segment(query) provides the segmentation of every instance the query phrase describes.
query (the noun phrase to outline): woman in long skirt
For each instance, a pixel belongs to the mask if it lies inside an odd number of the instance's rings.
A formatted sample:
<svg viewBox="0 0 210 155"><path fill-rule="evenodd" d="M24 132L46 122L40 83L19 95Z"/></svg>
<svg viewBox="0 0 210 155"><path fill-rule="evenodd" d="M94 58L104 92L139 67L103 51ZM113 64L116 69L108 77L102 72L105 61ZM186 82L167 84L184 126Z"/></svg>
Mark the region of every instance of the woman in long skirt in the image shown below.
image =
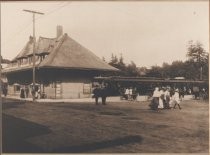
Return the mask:
<svg viewBox="0 0 210 155"><path fill-rule="evenodd" d="M150 106L152 110L158 110L159 100L160 95L159 90L159 89L160 88L156 87L153 93L153 97L152 95L153 98L151 103Z"/></svg>
<svg viewBox="0 0 210 155"><path fill-rule="evenodd" d="M164 93L162 89L161 89L159 93L160 93L159 101L158 110L165 108L164 107L163 101L164 99Z"/></svg>

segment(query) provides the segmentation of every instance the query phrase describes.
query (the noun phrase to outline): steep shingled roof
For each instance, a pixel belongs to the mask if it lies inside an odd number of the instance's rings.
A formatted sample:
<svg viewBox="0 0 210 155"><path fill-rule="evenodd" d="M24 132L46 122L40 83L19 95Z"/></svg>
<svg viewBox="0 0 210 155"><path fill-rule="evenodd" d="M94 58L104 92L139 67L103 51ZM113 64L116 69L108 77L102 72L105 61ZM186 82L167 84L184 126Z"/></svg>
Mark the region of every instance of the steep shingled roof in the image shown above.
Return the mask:
<svg viewBox="0 0 210 155"><path fill-rule="evenodd" d="M53 46L56 40L56 38L49 38L39 37L38 41L35 46L36 50L35 49L36 53L35 54L49 53L50 48ZM28 57L28 56L33 54L33 37L30 36L29 40L25 46L21 51L12 61L14 61L21 58L25 58Z"/></svg>
<svg viewBox="0 0 210 155"><path fill-rule="evenodd" d="M119 70L115 68L103 61L89 50L81 45L76 41L71 38L66 34L65 34L57 38L48 38L40 37L36 44L36 55L40 55L44 53L48 54L41 63L35 65L39 68L60 68L71 69L94 70L113 71L117 71ZM30 37L30 39L27 43L25 47L23 49L13 60L14 61L18 60L18 59L27 57L33 54L33 38ZM9 72L21 70L26 68L29 69L33 67L30 65L28 66L19 66L18 68L12 67L6 68L5 67L4 72Z"/></svg>
<svg viewBox="0 0 210 155"><path fill-rule="evenodd" d="M81 45L66 34L64 34L60 40L56 42L53 50L39 65L39 67L48 67L65 68L84 69L90 69L105 70L110 70L115 71L119 70L109 65L105 62L103 61L89 50Z"/></svg>
<svg viewBox="0 0 210 155"><path fill-rule="evenodd" d="M14 61L18 59L27 57L30 53L34 53L32 52L33 50L33 37L30 36L29 40L25 46L21 51L12 61Z"/></svg>

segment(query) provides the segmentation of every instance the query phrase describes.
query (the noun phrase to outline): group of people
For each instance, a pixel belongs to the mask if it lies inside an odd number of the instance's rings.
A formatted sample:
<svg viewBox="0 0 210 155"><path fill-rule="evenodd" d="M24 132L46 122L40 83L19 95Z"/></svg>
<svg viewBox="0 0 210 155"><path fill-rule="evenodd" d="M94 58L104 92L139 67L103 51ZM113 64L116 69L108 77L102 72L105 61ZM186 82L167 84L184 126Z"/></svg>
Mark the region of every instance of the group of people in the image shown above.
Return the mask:
<svg viewBox="0 0 210 155"><path fill-rule="evenodd" d="M169 109L173 108L175 109L177 105L181 111L181 108L180 103L183 97L183 94L179 90L178 88L174 89L170 88L164 88L158 89L160 88L156 87L153 93L153 98L150 104L151 105L149 105L152 110L160 111L162 109Z"/></svg>
<svg viewBox="0 0 210 155"><path fill-rule="evenodd" d="M136 100L137 95L138 95L136 91L136 88L135 88L129 87L131 88L125 88L122 95L121 95L124 99L129 100Z"/></svg>
<svg viewBox="0 0 210 155"><path fill-rule="evenodd" d="M20 98L28 98L29 97L29 93L30 91L28 86L22 86L20 89ZM34 94L36 99L40 98L40 91L39 87L38 90L34 90L32 87L31 92L31 93L33 96Z"/></svg>
<svg viewBox="0 0 210 155"><path fill-rule="evenodd" d="M93 95L92 98L95 98L95 104L98 105L98 100L101 96L102 100L102 104L105 105L106 103L106 98L108 95L109 91L107 85L96 85L96 87L93 91Z"/></svg>
<svg viewBox="0 0 210 155"><path fill-rule="evenodd" d="M20 89L20 98L28 98L29 96L29 87L27 86L22 86Z"/></svg>

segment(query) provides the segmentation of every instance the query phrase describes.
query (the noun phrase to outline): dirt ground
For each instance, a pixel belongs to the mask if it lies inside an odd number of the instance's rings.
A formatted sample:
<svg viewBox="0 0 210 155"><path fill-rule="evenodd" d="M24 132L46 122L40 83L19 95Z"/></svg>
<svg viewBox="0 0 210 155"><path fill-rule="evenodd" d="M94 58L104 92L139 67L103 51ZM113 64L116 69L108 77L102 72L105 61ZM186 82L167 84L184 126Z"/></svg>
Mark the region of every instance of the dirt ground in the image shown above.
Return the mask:
<svg viewBox="0 0 210 155"><path fill-rule="evenodd" d="M149 102L131 102L109 103L106 105L94 105L94 103L31 103L29 102L25 103L18 101L3 99L3 153L90 153L209 153L209 106L208 101L198 101L200 100L185 101L181 102L182 110L177 109L171 110L164 110L157 112L150 110L148 106Z"/></svg>

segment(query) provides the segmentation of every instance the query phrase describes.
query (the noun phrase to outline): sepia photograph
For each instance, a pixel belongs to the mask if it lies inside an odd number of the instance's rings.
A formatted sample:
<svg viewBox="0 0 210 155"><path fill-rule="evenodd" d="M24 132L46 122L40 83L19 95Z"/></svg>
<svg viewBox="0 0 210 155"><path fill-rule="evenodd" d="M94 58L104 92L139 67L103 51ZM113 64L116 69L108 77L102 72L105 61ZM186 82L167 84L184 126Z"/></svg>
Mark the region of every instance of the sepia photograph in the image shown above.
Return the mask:
<svg viewBox="0 0 210 155"><path fill-rule="evenodd" d="M93 154L102 153L134 153L143 154L148 153L152 154L159 153L188 153L209 154L209 0L197 0L123 1L66 1L0 1L1 11L0 93L1 103L1 154L15 154L31 153L39 154L54 153L58 154L89 153Z"/></svg>

